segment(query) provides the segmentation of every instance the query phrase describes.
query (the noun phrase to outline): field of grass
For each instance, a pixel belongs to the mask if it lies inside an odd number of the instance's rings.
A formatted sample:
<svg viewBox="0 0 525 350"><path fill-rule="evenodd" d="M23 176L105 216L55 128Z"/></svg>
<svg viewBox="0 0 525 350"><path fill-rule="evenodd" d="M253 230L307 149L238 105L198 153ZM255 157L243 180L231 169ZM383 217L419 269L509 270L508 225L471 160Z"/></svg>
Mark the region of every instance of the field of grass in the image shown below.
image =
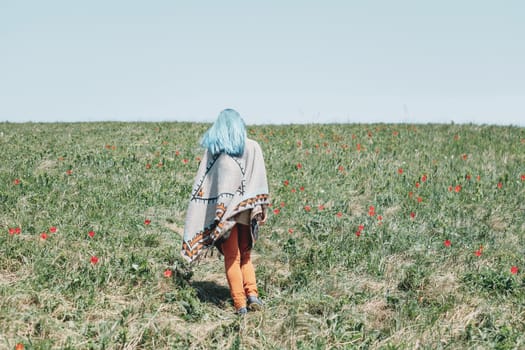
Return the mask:
<svg viewBox="0 0 525 350"><path fill-rule="evenodd" d="M253 253L264 311L239 317L234 314L220 256L215 252L190 270L179 254L185 212L200 155L199 138L209 125L186 123L126 123L20 124L0 123L0 349L440 349L525 349L525 128L463 125L333 125L249 126L249 136L260 143L266 159L272 204L269 217Z"/></svg>

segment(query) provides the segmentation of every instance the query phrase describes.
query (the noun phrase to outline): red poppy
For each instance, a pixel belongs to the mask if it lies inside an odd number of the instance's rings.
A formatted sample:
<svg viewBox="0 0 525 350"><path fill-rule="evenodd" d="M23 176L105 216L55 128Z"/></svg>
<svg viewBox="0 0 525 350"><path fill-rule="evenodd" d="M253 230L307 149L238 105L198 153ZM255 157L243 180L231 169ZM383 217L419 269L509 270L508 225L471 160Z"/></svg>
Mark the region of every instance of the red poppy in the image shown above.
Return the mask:
<svg viewBox="0 0 525 350"><path fill-rule="evenodd" d="M49 228L49 232L52 233L56 233L57 229L55 226L53 226Z"/></svg>
<svg viewBox="0 0 525 350"><path fill-rule="evenodd" d="M336 215L337 217L341 218L343 214L341 213L343 212L337 212Z"/></svg>
<svg viewBox="0 0 525 350"><path fill-rule="evenodd" d="M297 143L297 147L301 147L302 145L302 141L298 140Z"/></svg>
<svg viewBox="0 0 525 350"><path fill-rule="evenodd" d="M462 188L461 185L456 185L454 189L456 193L459 193L460 192Z"/></svg>
<svg viewBox="0 0 525 350"><path fill-rule="evenodd" d="M163 277L170 278L172 275L172 270L170 269L166 269L163 274L165 276Z"/></svg>
<svg viewBox="0 0 525 350"><path fill-rule="evenodd" d="M294 230L293 228L289 228L288 230L289 234L293 234Z"/></svg>
<svg viewBox="0 0 525 350"><path fill-rule="evenodd" d="M361 151L362 147L361 149L361 144L358 143L357 146L357 151Z"/></svg>
<svg viewBox="0 0 525 350"><path fill-rule="evenodd" d="M305 205L304 208L305 211L309 212L311 210L311 206L309 205Z"/></svg>
<svg viewBox="0 0 525 350"><path fill-rule="evenodd" d="M151 168L151 164L149 163L146 164L146 169L150 169Z"/></svg>
<svg viewBox="0 0 525 350"><path fill-rule="evenodd" d="M280 209L277 208L273 210L273 213L276 215L280 213Z"/></svg>
<svg viewBox="0 0 525 350"><path fill-rule="evenodd" d="M358 237L360 237L361 233L362 232L358 230L358 231L355 232L355 235Z"/></svg>
<svg viewBox="0 0 525 350"><path fill-rule="evenodd" d="M521 177L521 181L525 181L525 174L522 174Z"/></svg>
<svg viewBox="0 0 525 350"><path fill-rule="evenodd" d="M298 189L301 191L304 191L305 190L304 186L302 186Z"/></svg>
<svg viewBox="0 0 525 350"><path fill-rule="evenodd" d="M467 154L463 154L462 157L463 160L467 160L468 156Z"/></svg>
<svg viewBox="0 0 525 350"><path fill-rule="evenodd" d="M374 206L370 206L369 209L369 216L375 216L375 208Z"/></svg>
<svg viewBox="0 0 525 350"><path fill-rule="evenodd" d="M72 175L72 171L73 170L69 169L66 171L66 175Z"/></svg>
<svg viewBox="0 0 525 350"><path fill-rule="evenodd" d="M9 228L9 233L10 235L14 235L16 231L16 229L14 228Z"/></svg>
<svg viewBox="0 0 525 350"><path fill-rule="evenodd" d="M40 239L46 240L48 237L47 233L43 232L44 233L41 233L40 237L42 238Z"/></svg>
<svg viewBox="0 0 525 350"><path fill-rule="evenodd" d="M422 197L417 197L418 204L419 202L420 204L423 200Z"/></svg>
<svg viewBox="0 0 525 350"><path fill-rule="evenodd" d="M511 271L512 274L517 274L518 272L519 271L517 266L512 266L510 271Z"/></svg>
<svg viewBox="0 0 525 350"><path fill-rule="evenodd" d="M22 343L17 343L15 347L15 350L24 350L25 348L24 344Z"/></svg>
<svg viewBox="0 0 525 350"><path fill-rule="evenodd" d="M19 185L20 184L20 180L17 178L13 180L13 184L15 185Z"/></svg>
<svg viewBox="0 0 525 350"><path fill-rule="evenodd" d="M322 211L323 210L325 209L324 204L323 206L322 204L318 206L318 210Z"/></svg>
<svg viewBox="0 0 525 350"><path fill-rule="evenodd" d="M393 136L397 137L399 134L399 132L397 131L393 131Z"/></svg>
<svg viewBox="0 0 525 350"><path fill-rule="evenodd" d="M444 245L447 247L450 247L451 245L451 241L447 239L447 240L444 241Z"/></svg>
<svg viewBox="0 0 525 350"><path fill-rule="evenodd" d="M20 227L16 227L15 230L15 234L19 235L21 232L21 228Z"/></svg>
<svg viewBox="0 0 525 350"><path fill-rule="evenodd" d="M416 182L415 185L416 188L419 188L420 187L420 183L418 182Z"/></svg>
<svg viewBox="0 0 525 350"><path fill-rule="evenodd" d="M164 163L160 162L157 164L157 168L158 166L159 168L163 166L163 164Z"/></svg>
<svg viewBox="0 0 525 350"><path fill-rule="evenodd" d="M465 177L466 180L469 181L471 180L471 175L469 174L468 173Z"/></svg>
<svg viewBox="0 0 525 350"><path fill-rule="evenodd" d="M345 168L341 165L338 166L338 171L340 172L344 172Z"/></svg>
<svg viewBox="0 0 525 350"><path fill-rule="evenodd" d="M449 192L452 192L453 188L452 186L449 186L448 189Z"/></svg>
<svg viewBox="0 0 525 350"><path fill-rule="evenodd" d="M182 160L183 164L187 164L188 163L188 159L185 158Z"/></svg>
<svg viewBox="0 0 525 350"><path fill-rule="evenodd" d="M288 186L289 185L289 181L288 180L284 180L286 181L283 181L284 186Z"/></svg>
<svg viewBox="0 0 525 350"><path fill-rule="evenodd" d="M424 173L421 178L422 183L423 182L426 182L427 181L427 177Z"/></svg>
<svg viewBox="0 0 525 350"><path fill-rule="evenodd" d="M377 216L378 221L382 221L383 219L384 218L380 215Z"/></svg>
<svg viewBox="0 0 525 350"><path fill-rule="evenodd" d="M89 237L93 238L95 236L95 232L93 231L89 231L88 234Z"/></svg>
<svg viewBox="0 0 525 350"><path fill-rule="evenodd" d="M402 168L398 168L398 174L401 174L399 175L403 174L403 169Z"/></svg>
<svg viewBox="0 0 525 350"><path fill-rule="evenodd" d="M480 249L478 250L476 250L474 254L478 257L480 257L482 254L482 250Z"/></svg>
<svg viewBox="0 0 525 350"><path fill-rule="evenodd" d="M498 182L497 186L499 190L500 189L504 186L503 185L502 182Z"/></svg>
<svg viewBox="0 0 525 350"><path fill-rule="evenodd" d="M413 193L411 190L408 195L410 199L411 198L413 197Z"/></svg>
<svg viewBox="0 0 525 350"><path fill-rule="evenodd" d="M151 222L151 220L149 219L145 219L144 222L145 225L149 225Z"/></svg>
<svg viewBox="0 0 525 350"><path fill-rule="evenodd" d="M99 259L98 257L94 256L92 256L90 260L91 264L95 265L96 264L98 263Z"/></svg>
<svg viewBox="0 0 525 350"><path fill-rule="evenodd" d="M478 182L482 179L481 178L479 174L476 178L476 179Z"/></svg>
<svg viewBox="0 0 525 350"><path fill-rule="evenodd" d="M296 193L296 189L294 188L292 188L291 191L292 193Z"/></svg>
<svg viewBox="0 0 525 350"><path fill-rule="evenodd" d="M298 168L296 169L302 169L302 164L301 163L297 163L296 167Z"/></svg>
<svg viewBox="0 0 525 350"><path fill-rule="evenodd" d="M363 231L364 229L364 225L360 224L362 225L359 225L358 229L359 231Z"/></svg>
<svg viewBox="0 0 525 350"><path fill-rule="evenodd" d="M175 155L178 156L180 155L180 151L178 150L176 150Z"/></svg>
<svg viewBox="0 0 525 350"><path fill-rule="evenodd" d="M416 215L416 213L415 212L411 212L410 215L411 218L414 219Z"/></svg>

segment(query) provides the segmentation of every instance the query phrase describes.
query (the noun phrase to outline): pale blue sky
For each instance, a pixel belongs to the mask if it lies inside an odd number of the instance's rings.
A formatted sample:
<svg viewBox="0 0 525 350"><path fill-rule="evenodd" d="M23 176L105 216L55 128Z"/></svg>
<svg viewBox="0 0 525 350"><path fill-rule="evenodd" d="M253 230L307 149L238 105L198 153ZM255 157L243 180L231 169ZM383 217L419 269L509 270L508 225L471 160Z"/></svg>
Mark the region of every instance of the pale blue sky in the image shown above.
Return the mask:
<svg viewBox="0 0 525 350"><path fill-rule="evenodd" d="M368 1L307 1L229 1L125 0L58 1L0 0L0 121L182 120L212 121L222 108L236 108L248 123L343 122L466 122L525 125L525 2L516 0Z"/></svg>

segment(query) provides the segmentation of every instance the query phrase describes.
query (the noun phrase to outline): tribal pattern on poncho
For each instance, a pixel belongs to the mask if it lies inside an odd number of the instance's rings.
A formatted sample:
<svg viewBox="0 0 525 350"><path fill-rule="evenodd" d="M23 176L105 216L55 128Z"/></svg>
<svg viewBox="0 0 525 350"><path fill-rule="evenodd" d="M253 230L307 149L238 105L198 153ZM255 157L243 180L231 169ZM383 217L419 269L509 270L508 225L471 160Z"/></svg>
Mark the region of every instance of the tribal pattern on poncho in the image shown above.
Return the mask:
<svg viewBox="0 0 525 350"><path fill-rule="evenodd" d="M249 209L251 213L250 221L254 220L268 203L268 188L265 165L261 148L257 142L247 139L242 157L235 157L222 153L214 156L207 150L198 168L186 216L181 254L188 262L193 262L208 248L212 247L222 238L227 238L231 229L235 224L235 215ZM256 238L252 233L252 243L255 243Z"/></svg>

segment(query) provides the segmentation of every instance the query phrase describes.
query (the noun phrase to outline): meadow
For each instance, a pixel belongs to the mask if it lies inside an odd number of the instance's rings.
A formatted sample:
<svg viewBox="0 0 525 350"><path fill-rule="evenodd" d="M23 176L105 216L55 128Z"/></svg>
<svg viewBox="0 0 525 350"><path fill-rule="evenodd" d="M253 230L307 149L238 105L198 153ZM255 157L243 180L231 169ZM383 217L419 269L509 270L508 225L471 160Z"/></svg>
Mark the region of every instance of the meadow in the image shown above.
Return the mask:
<svg viewBox="0 0 525 350"><path fill-rule="evenodd" d="M189 268L179 255L186 206L202 151L197 143L209 125L193 123L106 123L15 124L0 122L0 349L517 349L525 347L525 128L448 124L438 125L372 124L248 126L248 136L260 142L266 161L272 203L267 224L263 226L253 254L264 311L235 316L219 252L212 252L201 262Z"/></svg>

